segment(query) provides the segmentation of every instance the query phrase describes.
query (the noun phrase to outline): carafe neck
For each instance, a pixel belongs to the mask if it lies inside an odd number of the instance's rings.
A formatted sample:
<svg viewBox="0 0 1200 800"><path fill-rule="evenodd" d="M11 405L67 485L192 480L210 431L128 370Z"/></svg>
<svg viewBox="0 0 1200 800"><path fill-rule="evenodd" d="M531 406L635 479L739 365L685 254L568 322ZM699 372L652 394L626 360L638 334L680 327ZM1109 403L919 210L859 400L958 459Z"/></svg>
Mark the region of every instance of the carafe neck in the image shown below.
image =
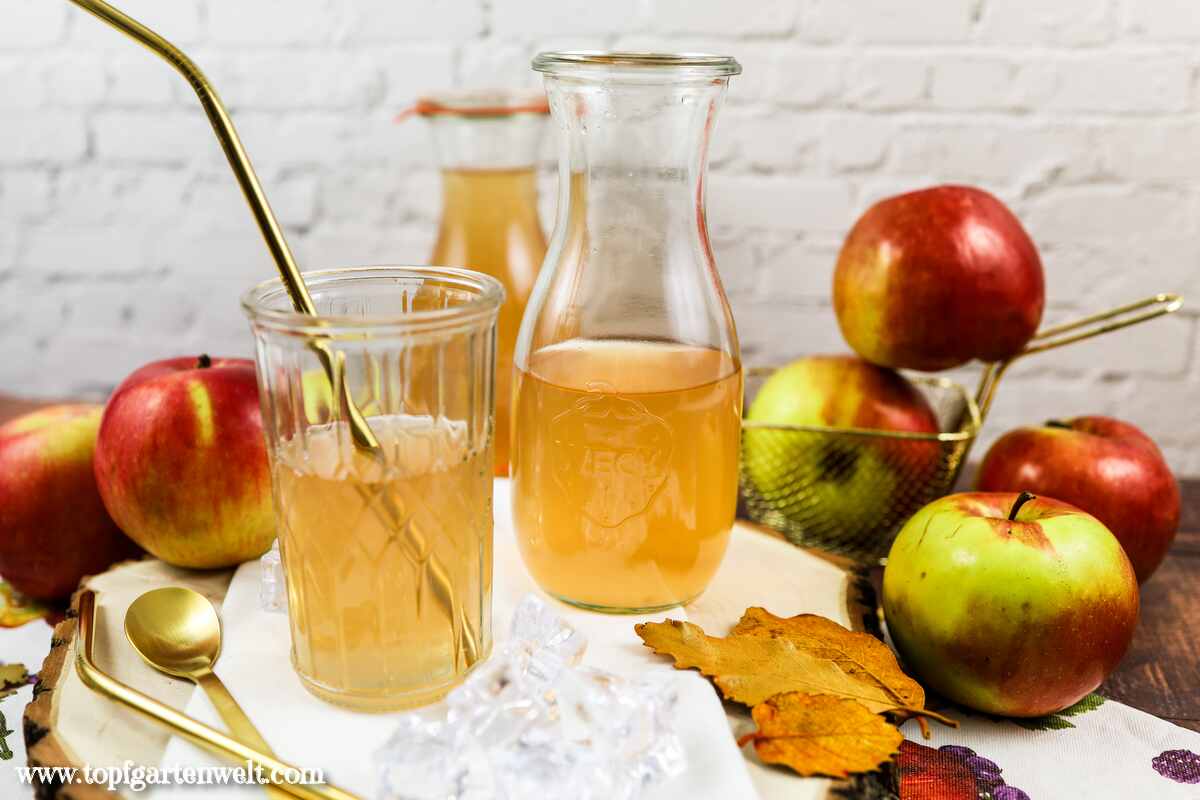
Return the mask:
<svg viewBox="0 0 1200 800"><path fill-rule="evenodd" d="M554 120L559 129L559 228L584 226L592 231L633 233L644 245L661 238L686 237L706 251L705 180L709 140L725 88L726 80L639 82L615 84L570 77L548 76L546 83ZM639 268L665 262L639 258ZM605 242L628 241L628 236L617 237L605 234Z"/></svg>
<svg viewBox="0 0 1200 800"><path fill-rule="evenodd" d="M733 59L717 56L628 53L563 52L539 54L533 68L543 72L559 146L559 202L555 230L517 342L517 365L525 370L528 354L560 344L569 347L599 340L670 344L712 350L727 357L713 362L736 364L739 352L733 321L714 262L705 220L705 175L708 146L728 78L740 69Z"/></svg>

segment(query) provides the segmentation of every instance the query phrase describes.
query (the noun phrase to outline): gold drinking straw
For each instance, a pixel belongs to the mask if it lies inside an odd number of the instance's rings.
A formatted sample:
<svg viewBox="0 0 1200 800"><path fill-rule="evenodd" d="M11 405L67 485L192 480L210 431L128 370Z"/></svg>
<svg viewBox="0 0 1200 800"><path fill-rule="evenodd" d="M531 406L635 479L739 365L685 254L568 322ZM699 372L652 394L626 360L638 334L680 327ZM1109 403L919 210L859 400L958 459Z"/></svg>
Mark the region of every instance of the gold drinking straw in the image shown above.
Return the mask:
<svg viewBox="0 0 1200 800"><path fill-rule="evenodd" d="M301 313L316 316L316 308L233 124L215 90L198 66L178 48L153 31L102 0L69 0L74 4L137 41L164 59L183 75L197 94L248 202L296 310ZM386 460L383 450L351 395L345 376L343 353L333 354L325 341L313 340L308 344L317 354L326 375L348 418L354 444L382 463ZM459 605L449 573L435 554L424 563L435 595L447 614L452 626L458 651L469 666L481 657L480 643L464 608ZM406 516L395 505L391 496L385 492L381 496L388 518L385 522L402 529L409 538L414 554L428 553L429 548L420 532L405 523Z"/></svg>
<svg viewBox="0 0 1200 800"><path fill-rule="evenodd" d="M70 0L71 2L134 39L170 63L192 86L201 103L249 205L295 308L300 313L316 315L317 311L288 245L234 126L216 92L202 71L187 55L158 34L102 0ZM369 426L351 397L331 354L324 342L314 341L310 344L317 354L331 385L337 389L349 419L353 439L360 449L377 450L379 445Z"/></svg>

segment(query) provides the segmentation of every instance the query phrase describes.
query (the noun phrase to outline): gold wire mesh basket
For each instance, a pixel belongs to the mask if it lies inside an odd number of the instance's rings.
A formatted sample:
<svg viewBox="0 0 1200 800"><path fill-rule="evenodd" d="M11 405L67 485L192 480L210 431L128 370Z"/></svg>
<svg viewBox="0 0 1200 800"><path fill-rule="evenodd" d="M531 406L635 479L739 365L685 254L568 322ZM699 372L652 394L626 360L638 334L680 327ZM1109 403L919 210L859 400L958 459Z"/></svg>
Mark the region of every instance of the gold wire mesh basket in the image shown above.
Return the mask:
<svg viewBox="0 0 1200 800"><path fill-rule="evenodd" d="M923 376L910 379L924 394L938 418L940 433L914 433L853 428L783 425L744 421L739 476L745 515L779 531L795 544L826 550L868 563L884 558L898 529L923 505L952 491L994 397L999 381L1010 366L1019 359L1121 329L1174 312L1182 306L1182 298L1173 294L1161 294L1130 304L1042 330L1014 357L984 366L975 395L948 378ZM747 371L747 406L774 368L753 368Z"/></svg>

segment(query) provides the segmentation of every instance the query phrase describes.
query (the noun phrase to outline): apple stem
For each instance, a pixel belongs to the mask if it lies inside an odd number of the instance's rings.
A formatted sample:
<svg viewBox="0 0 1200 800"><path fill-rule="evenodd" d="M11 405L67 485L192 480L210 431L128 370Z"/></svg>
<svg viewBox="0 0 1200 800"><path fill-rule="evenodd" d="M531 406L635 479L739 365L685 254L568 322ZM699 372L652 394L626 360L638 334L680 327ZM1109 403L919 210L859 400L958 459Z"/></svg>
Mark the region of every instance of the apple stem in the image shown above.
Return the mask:
<svg viewBox="0 0 1200 800"><path fill-rule="evenodd" d="M1067 422L1061 420L1053 419L1045 422L1045 427L1060 429L1071 429L1071 425Z"/></svg>
<svg viewBox="0 0 1200 800"><path fill-rule="evenodd" d="M196 367L200 369L205 369L211 367L212 363L211 357L207 354L201 354L198 358Z"/></svg>
<svg viewBox="0 0 1200 800"><path fill-rule="evenodd" d="M1023 505L1032 500L1036 499L1037 496L1027 491L1022 491L1015 501L1010 511L1008 518L1009 521L1015 521L1018 513Z"/></svg>

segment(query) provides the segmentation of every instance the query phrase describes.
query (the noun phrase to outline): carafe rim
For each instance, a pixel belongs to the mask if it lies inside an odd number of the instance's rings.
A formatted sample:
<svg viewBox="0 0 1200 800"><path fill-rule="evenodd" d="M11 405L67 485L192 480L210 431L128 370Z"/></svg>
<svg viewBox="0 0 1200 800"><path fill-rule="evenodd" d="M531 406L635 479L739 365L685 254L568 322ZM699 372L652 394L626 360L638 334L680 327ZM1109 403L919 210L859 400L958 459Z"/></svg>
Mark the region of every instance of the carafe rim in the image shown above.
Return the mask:
<svg viewBox="0 0 1200 800"><path fill-rule="evenodd" d="M548 73L582 70L631 70L639 72L658 71L674 74L687 74L699 77L727 77L740 74L743 69L734 57L715 54L694 52L666 53L639 51L562 50L541 52L532 60L532 69L539 72Z"/></svg>

